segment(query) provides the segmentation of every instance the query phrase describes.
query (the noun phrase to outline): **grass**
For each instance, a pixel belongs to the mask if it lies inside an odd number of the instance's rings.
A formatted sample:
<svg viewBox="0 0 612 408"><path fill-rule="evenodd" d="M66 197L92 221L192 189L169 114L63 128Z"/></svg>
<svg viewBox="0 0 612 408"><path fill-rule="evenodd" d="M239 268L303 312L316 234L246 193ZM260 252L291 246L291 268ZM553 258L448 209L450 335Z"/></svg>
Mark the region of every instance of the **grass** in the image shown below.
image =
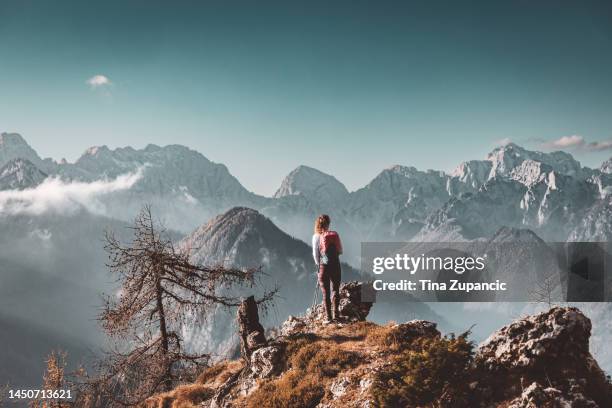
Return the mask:
<svg viewBox="0 0 612 408"><path fill-rule="evenodd" d="M151 398L147 402L147 407L180 408L195 408L200 406L200 404L213 396L215 391L212 387L211 387L196 383L194 384L180 386L168 393L161 394Z"/></svg>
<svg viewBox="0 0 612 408"><path fill-rule="evenodd" d="M473 356L473 343L467 340L467 334L456 337L425 337L415 339L410 345L391 358L390 364L376 374L371 393L376 403L381 407L403 406L467 407L467 399L466 378L469 374L469 369ZM383 333L378 333L391 342L392 332L386 338Z"/></svg>
<svg viewBox="0 0 612 408"><path fill-rule="evenodd" d="M284 347L282 375L269 379L258 380L258 386L247 396L235 395L234 406L245 408L313 408L322 402L328 402L331 397L329 387L339 375L354 379L370 375L373 381L368 394L364 394L378 407L410 406L463 408L469 406L467 385L473 356L473 344L467 340L467 335L443 337L438 335L428 336L414 336L407 327L391 323L383 326L367 322L360 322L340 327L325 327L315 334L308 333L292 336ZM155 397L155 408L194 408L213 395L214 391L234 373L243 368L243 363L235 361L225 361L209 368L200 374L195 384L178 387L171 392ZM335 404L350 404L355 395L350 391L340 400L334 400ZM376 365L376 370L367 369L373 361Z"/></svg>
<svg viewBox="0 0 612 408"><path fill-rule="evenodd" d="M325 395L325 390L331 381L342 371L356 365L359 359L357 353L344 349L332 340L317 340L313 342L307 336L291 342L287 350L287 367L289 371L279 378L262 382L257 390L250 395L247 401L247 408L255 408L268 407L272 408L315 407Z"/></svg>
<svg viewBox="0 0 612 408"><path fill-rule="evenodd" d="M214 386L218 386L224 383L233 374L239 370L243 367L242 361L223 361L207 369L200 374L197 379L196 383L209 385Z"/></svg>
<svg viewBox="0 0 612 408"><path fill-rule="evenodd" d="M214 394L216 389L221 385L234 373L241 369L243 365L241 361L225 361L208 368L200 374L194 384L182 385L169 392L157 395L149 399L146 404L147 407L166 408L197 408L201 407L201 403L211 398Z"/></svg>

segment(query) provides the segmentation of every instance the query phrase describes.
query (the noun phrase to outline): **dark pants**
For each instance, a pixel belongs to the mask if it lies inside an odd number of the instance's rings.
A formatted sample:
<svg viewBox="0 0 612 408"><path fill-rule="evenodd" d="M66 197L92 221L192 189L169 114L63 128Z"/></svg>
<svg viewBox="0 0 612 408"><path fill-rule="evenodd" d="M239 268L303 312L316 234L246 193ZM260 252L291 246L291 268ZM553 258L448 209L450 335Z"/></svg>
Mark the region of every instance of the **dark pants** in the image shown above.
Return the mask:
<svg viewBox="0 0 612 408"><path fill-rule="evenodd" d="M339 261L334 262L330 260L330 262L326 265L321 264L319 268L318 280L323 296L323 304L327 318L331 320L332 318L332 313L331 306L333 302L333 318L338 319L339 317L339 290L341 279L341 269Z"/></svg>

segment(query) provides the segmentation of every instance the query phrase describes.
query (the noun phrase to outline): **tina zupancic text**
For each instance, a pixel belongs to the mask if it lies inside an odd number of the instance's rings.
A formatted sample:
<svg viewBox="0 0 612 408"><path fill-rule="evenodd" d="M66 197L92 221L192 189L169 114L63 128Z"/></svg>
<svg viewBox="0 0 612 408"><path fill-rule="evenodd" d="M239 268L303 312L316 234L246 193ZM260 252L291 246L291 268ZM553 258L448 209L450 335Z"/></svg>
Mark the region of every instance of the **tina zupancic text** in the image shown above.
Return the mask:
<svg viewBox="0 0 612 408"><path fill-rule="evenodd" d="M507 291L507 283L497 280L493 282L461 282L458 280L449 280L449 282L436 282L429 280L403 280L391 282L385 282L382 280L375 280L373 283L373 288L378 291L394 290L405 291L462 291L466 293L476 291Z"/></svg>

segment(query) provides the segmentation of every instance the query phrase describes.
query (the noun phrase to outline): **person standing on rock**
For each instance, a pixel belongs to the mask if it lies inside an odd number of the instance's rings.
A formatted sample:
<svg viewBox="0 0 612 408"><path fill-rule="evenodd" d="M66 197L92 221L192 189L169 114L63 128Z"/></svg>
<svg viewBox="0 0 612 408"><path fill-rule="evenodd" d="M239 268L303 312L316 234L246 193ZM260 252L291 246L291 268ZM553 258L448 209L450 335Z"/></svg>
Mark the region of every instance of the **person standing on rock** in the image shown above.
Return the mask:
<svg viewBox="0 0 612 408"><path fill-rule="evenodd" d="M323 297L323 305L326 316L326 322L338 321L339 317L339 290L341 279L341 267L339 257L342 253L342 245L338 232L329 230L331 221L329 215L323 214L317 217L314 228L314 234L312 239L313 255L314 261L318 268L318 281Z"/></svg>

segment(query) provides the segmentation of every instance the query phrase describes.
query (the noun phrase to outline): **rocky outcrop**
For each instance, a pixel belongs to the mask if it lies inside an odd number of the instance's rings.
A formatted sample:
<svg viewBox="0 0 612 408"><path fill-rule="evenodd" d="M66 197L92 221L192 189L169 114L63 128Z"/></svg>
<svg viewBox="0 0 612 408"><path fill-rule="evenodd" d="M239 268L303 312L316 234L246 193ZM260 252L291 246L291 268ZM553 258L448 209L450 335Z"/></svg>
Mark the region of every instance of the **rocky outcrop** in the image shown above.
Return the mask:
<svg viewBox="0 0 612 408"><path fill-rule="evenodd" d="M361 283L351 282L342 286L345 322L325 325L322 310L316 306L301 317L292 317L284 323L278 334L252 352L239 371L225 368L234 366L227 362L219 368L211 368L217 375L201 374L207 381L198 385L214 397L197 401L198 406L213 407L336 407L437 406L447 408L537 408L546 407L607 408L612 400L612 391L609 381L590 354L588 346L592 323L578 309L557 307L540 314L520 319L494 333L475 351L465 339L466 335L443 337L434 323L420 320L382 326L364 321L371 305L359 302ZM180 401L178 396L189 394L180 388L156 400L170 401L177 406L186 406L195 401Z"/></svg>
<svg viewBox="0 0 612 408"><path fill-rule="evenodd" d="M497 369L502 367L508 370L541 369L560 358L584 357L588 352L588 342L591 330L591 321L576 308L564 308L556 307L547 312L521 319L497 331L481 345L479 359L486 367Z"/></svg>
<svg viewBox="0 0 612 408"><path fill-rule="evenodd" d="M344 324L352 322L365 321L368 314L372 306L372 302L362 302L361 297L362 283L355 281L346 283L342 283L340 287L340 300L339 304L340 318L340 322ZM308 309L306 314L300 317L290 316L282 325L280 331L281 335L288 336L298 333L307 331L311 332L323 324L326 319L325 313L322 305L318 304L313 307Z"/></svg>
<svg viewBox="0 0 612 408"><path fill-rule="evenodd" d="M547 401L569 401L571 406L604 407L612 395L612 391L605 375L589 352L589 340L591 333L591 321L575 307L556 307L546 312L518 320L494 333L479 347L475 361L477 381L484 401L489 394L492 400L510 399L518 395L513 401L515 407L539 407Z"/></svg>

